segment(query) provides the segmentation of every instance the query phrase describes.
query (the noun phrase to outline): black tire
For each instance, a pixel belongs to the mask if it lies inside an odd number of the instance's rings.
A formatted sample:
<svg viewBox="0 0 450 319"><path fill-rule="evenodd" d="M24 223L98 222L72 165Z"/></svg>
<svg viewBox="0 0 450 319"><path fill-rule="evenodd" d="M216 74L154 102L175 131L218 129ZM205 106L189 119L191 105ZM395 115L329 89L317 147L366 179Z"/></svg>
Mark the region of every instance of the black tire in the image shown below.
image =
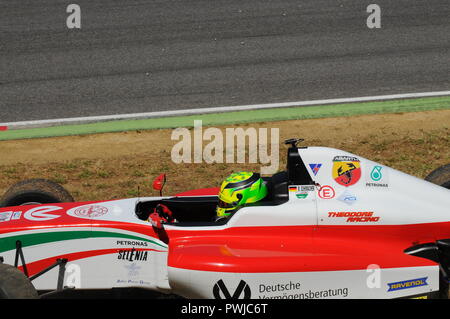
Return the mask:
<svg viewBox="0 0 450 319"><path fill-rule="evenodd" d="M73 202L74 200L70 193L57 183L43 179L29 179L17 183L10 187L0 200L0 207L17 206L29 204L46 204L50 203Z"/></svg>
<svg viewBox="0 0 450 319"><path fill-rule="evenodd" d="M449 189L450 189L450 164L447 164L436 169L432 171L429 175L425 177L425 180L443 187ZM440 287L439 298L444 299L450 299L450 294L449 283L447 279L443 275L440 271Z"/></svg>
<svg viewBox="0 0 450 319"><path fill-rule="evenodd" d="M450 189L450 164L447 164L436 169L429 174L425 179L426 180L433 183L448 189Z"/></svg>
<svg viewBox="0 0 450 319"><path fill-rule="evenodd" d="M38 294L31 282L21 271L14 267L10 265L0 263L0 299L38 299Z"/></svg>

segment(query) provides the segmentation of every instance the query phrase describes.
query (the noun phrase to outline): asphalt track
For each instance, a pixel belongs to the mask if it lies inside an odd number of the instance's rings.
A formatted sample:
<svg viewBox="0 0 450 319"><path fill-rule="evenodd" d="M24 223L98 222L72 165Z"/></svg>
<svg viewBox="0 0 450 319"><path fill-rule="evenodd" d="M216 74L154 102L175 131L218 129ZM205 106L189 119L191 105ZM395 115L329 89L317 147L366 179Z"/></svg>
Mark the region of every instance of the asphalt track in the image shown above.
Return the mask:
<svg viewBox="0 0 450 319"><path fill-rule="evenodd" d="M11 1L1 0L0 5L0 123L19 121L145 112L234 105L239 105L448 90L450 85L450 2L446 0L376 0L381 9L381 29L370 29L366 26L367 6L375 1L347 0L279 0L238 0L216 1L209 0L119 1L113 0L75 1L81 8L81 30L66 28L66 1L33 0Z"/></svg>

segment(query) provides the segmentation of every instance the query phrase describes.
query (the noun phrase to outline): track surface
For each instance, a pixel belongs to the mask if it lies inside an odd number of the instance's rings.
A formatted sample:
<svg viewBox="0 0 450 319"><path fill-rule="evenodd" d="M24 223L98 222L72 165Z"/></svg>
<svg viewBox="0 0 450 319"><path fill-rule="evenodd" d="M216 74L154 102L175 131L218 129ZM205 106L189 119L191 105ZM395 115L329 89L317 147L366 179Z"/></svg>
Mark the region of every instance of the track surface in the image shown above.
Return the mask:
<svg viewBox="0 0 450 319"><path fill-rule="evenodd" d="M381 7L382 29L368 29L366 23L368 2L357 0L279 0L232 0L222 1L200 0L120 1L116 0L76 1L81 7L81 30L69 30L66 26L68 1L12 1L0 0L0 122L158 111L188 108L265 103L444 90L450 89L450 2L446 0L380 0L375 2Z"/></svg>

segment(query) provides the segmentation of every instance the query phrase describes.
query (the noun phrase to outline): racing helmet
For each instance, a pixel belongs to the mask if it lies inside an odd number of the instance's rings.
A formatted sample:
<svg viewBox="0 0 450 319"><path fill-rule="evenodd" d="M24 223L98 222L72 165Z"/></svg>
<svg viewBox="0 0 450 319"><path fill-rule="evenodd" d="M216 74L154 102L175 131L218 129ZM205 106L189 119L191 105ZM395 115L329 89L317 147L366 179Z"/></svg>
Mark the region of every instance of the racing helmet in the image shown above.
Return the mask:
<svg viewBox="0 0 450 319"><path fill-rule="evenodd" d="M238 172L230 175L221 184L219 195L219 202L216 210L217 218L228 217L233 213L237 211L237 209L246 204L250 203L254 203L264 198L268 192L267 187L265 183L258 173L248 172Z"/></svg>

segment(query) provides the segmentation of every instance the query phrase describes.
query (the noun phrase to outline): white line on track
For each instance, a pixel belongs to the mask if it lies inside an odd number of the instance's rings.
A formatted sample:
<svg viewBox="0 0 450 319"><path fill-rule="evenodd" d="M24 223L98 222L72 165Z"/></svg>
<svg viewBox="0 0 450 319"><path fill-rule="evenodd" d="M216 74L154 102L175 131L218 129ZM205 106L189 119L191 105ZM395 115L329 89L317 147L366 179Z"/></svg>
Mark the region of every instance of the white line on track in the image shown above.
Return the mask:
<svg viewBox="0 0 450 319"><path fill-rule="evenodd" d="M9 129L20 129L27 128L44 127L60 125L79 124L83 124L97 122L133 119L143 119L164 117L194 115L199 114L217 113L237 111L243 111L274 108L281 108L299 106L308 106L332 104L363 102L414 98L429 97L446 96L450 95L450 91L436 91L432 92L410 93L386 95L344 98L302 101L275 103L246 105L236 106L228 106L204 108L200 108L139 113L109 115L53 119L43 120L35 120L4 123L0 123L0 127L6 127Z"/></svg>

